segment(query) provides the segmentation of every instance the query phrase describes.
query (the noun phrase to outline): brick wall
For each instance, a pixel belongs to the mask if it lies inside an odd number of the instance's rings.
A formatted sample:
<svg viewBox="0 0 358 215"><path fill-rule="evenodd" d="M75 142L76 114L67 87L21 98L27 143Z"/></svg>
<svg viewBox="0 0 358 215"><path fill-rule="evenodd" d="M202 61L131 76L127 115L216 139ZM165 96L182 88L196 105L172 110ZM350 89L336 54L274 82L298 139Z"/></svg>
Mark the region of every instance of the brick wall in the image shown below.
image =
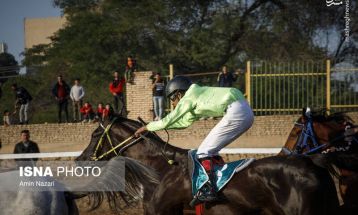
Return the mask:
<svg viewBox="0 0 358 215"><path fill-rule="evenodd" d="M7 126L9 127L0 126L0 137L3 147L0 152L3 153L11 153L16 143L20 141L20 132L24 129L29 129L31 133L31 139L38 143L42 152L72 151L83 150L89 143L92 131L99 125L95 124L68 123L70 124L43 124L21 125ZM298 116L284 115L277 115L273 116L256 116L255 121L250 130L233 143L229 147L281 147L284 143ZM189 128L182 130L170 130L170 143L185 148L193 148L197 147L208 133L212 127L214 127L218 120L205 120L196 122ZM358 123L358 112L349 115ZM162 131L157 133L165 140L167 139L166 133Z"/></svg>
<svg viewBox="0 0 358 215"><path fill-rule="evenodd" d="M150 78L153 72L149 71L143 72L135 72L134 84L128 84L127 82L126 89L126 96L127 110L129 111L128 118L135 119L139 116L146 121L150 121L153 119L152 108L153 110L152 95L152 82Z"/></svg>
<svg viewBox="0 0 358 215"><path fill-rule="evenodd" d="M91 135L91 134L98 125L94 124L69 123L67 124L38 124L24 125L0 126L0 139L1 139L3 148L1 149L1 153L7 153L12 152L16 143L20 141L20 134L21 130L28 129L30 133L31 138L30 139L38 143L41 151L44 152L67 151L75 151L84 149L84 147L88 145Z"/></svg>
<svg viewBox="0 0 358 215"><path fill-rule="evenodd" d="M20 131L24 129L29 129L31 133L31 139L38 143L42 152L71 151L83 150L88 145L91 134L98 124L80 124L82 123L70 124L47 124L17 125L8 127L0 126L0 136L3 146L0 153L7 153L12 152L15 144L20 141ZM240 138L230 145L230 147L281 147L285 142L292 127L299 116L297 115L276 115L272 116L256 116L253 126L243 135ZM150 77L153 72L135 72L135 85L127 84L126 88L127 92L126 96L127 102L127 106L129 113L128 117L134 119L140 116L147 121L152 121L152 94ZM217 123L219 119L217 120L205 120L196 122L189 128L182 130L170 130L170 143L177 146L185 148L194 148L198 147L202 140ZM358 112L354 112L349 114L356 123L358 122ZM165 140L167 139L166 133L162 131L157 133Z"/></svg>

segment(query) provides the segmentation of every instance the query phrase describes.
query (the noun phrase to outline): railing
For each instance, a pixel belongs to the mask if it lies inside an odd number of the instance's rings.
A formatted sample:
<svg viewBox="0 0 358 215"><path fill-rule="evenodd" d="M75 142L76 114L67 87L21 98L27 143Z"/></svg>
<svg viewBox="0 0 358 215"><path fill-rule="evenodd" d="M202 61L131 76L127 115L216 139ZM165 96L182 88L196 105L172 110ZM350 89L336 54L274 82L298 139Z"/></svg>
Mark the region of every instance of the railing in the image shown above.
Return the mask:
<svg viewBox="0 0 358 215"><path fill-rule="evenodd" d="M4 66L0 67L0 79L5 79L9 78L16 77L19 75L20 67L20 66L15 65L17 66Z"/></svg>
<svg viewBox="0 0 358 215"><path fill-rule="evenodd" d="M82 154L82 151L74 151L72 152L58 152L40 153L36 153L14 154L0 154L0 160L9 159L14 159L35 158L50 158L71 157L77 157ZM226 149L222 149L219 153L224 154L276 154L280 152L281 148L224 148Z"/></svg>
<svg viewBox="0 0 358 215"><path fill-rule="evenodd" d="M319 107L327 107L329 101L326 95L329 94L326 87L329 74L327 74L325 64L321 62L307 62L285 63L279 62L275 63L263 61L259 62L252 62L248 61L246 71L246 90L247 98L256 115L281 114L279 113L290 114L298 114L302 109L302 107L310 106Z"/></svg>
<svg viewBox="0 0 358 215"><path fill-rule="evenodd" d="M329 111L350 111L354 108L358 108L358 69L354 68L332 68L330 60L323 62L308 62L284 63L280 62L276 63L262 61L260 62L252 62L248 61L246 67L246 90L247 98L257 115L282 114L293 114L300 113L303 107L309 106L325 108Z"/></svg>
<svg viewBox="0 0 358 215"><path fill-rule="evenodd" d="M246 66L246 72L236 72L238 79L234 86L245 92L248 101L252 107L256 115L289 114L299 114L303 108L308 106L312 107L325 108L329 111L350 111L358 107L358 68L349 68L336 66L332 67L330 59L323 61L287 62L247 61ZM183 74L179 74L192 78L194 82L204 85L211 86L216 86L216 80L219 72L201 72L203 73ZM168 81L174 76L174 72L173 65L170 65L169 70ZM169 102L166 109L170 110Z"/></svg>
<svg viewBox="0 0 358 215"><path fill-rule="evenodd" d="M358 109L358 68L346 68L338 67L331 70L332 72L330 85L331 97L331 106L330 104L331 109L343 110L348 111L354 108Z"/></svg>

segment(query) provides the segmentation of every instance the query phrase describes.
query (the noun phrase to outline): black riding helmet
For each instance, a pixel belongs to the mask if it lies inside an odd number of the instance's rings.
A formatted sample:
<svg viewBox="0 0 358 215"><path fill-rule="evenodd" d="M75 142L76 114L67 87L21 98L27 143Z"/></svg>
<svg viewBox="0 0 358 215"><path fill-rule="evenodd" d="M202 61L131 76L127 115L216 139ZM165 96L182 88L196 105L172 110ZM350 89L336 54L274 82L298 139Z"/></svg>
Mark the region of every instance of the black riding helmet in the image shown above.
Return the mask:
<svg viewBox="0 0 358 215"><path fill-rule="evenodd" d="M174 94L175 92L180 91L184 91L188 90L192 83L192 82L189 78L182 76L177 76L168 82L168 83L165 90L166 96L168 98Z"/></svg>

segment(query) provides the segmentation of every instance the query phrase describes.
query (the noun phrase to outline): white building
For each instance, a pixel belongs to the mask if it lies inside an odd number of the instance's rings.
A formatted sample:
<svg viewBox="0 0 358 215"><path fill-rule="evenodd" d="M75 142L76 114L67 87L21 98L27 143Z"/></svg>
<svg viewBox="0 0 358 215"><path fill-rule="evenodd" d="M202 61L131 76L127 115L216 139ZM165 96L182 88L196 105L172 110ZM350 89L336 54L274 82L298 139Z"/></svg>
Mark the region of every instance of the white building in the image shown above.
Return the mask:
<svg viewBox="0 0 358 215"><path fill-rule="evenodd" d="M0 44L0 53L7 53L8 48L6 43L2 42Z"/></svg>

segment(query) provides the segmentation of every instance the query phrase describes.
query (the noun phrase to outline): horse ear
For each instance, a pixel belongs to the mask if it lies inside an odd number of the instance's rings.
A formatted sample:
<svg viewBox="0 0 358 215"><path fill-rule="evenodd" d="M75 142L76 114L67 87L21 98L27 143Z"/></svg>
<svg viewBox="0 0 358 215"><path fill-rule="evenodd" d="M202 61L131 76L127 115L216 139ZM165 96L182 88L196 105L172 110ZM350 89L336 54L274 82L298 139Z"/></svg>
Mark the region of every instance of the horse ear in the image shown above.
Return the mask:
<svg viewBox="0 0 358 215"><path fill-rule="evenodd" d="M305 116L306 112L306 107L305 107L301 109L303 110L302 111L301 115L304 116Z"/></svg>

